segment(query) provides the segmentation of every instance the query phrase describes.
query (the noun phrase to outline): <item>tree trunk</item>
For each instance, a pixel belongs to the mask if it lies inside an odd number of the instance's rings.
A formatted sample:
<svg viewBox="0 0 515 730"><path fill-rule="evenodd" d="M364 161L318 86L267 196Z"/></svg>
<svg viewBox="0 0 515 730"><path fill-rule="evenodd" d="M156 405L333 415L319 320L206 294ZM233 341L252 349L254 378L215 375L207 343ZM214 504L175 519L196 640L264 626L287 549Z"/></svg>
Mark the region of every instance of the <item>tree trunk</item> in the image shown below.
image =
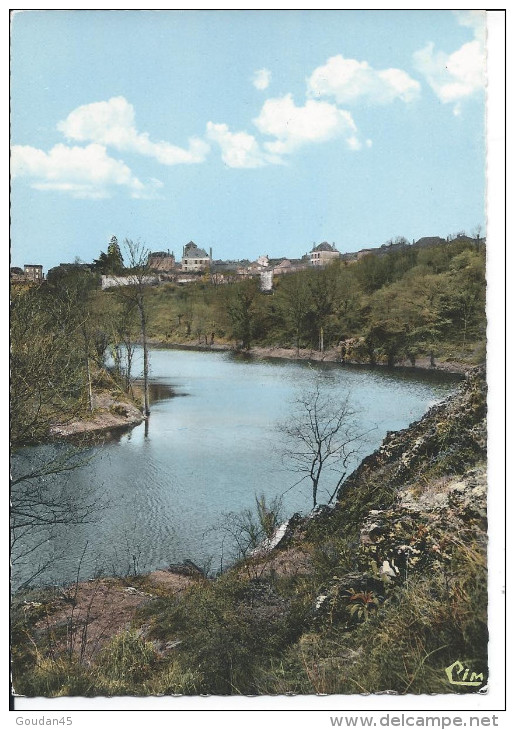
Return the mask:
<svg viewBox="0 0 515 730"><path fill-rule="evenodd" d="M89 357L86 356L86 372L87 378L88 400L89 408L90 412L93 412L93 397L92 388L91 373L89 363Z"/></svg>
<svg viewBox="0 0 515 730"><path fill-rule="evenodd" d="M144 363L143 372L144 407L144 414L146 418L150 414L149 401L149 386L148 382L149 366L148 347L146 333L146 317L143 303L140 297L138 297L138 307L140 312L142 341L143 349L143 359Z"/></svg>

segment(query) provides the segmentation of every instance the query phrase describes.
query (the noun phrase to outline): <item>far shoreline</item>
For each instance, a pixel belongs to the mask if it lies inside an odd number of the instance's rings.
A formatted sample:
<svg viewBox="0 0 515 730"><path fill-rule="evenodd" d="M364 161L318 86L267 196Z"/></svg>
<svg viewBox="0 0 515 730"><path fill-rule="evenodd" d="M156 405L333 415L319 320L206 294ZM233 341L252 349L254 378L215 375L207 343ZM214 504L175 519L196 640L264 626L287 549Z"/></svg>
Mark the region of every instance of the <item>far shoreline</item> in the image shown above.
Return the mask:
<svg viewBox="0 0 515 730"><path fill-rule="evenodd" d="M378 362L374 364L347 359L343 363L338 348L331 348L324 352L314 350L277 347L251 347L248 351L227 343L213 343L213 345L204 345L196 343L177 343L165 342L155 339L148 339L150 349L161 349L196 352L212 352L227 353L250 360L261 361L273 360L323 364L338 364L357 369L376 369L388 372L431 374L454 376L461 379L476 366L455 362L437 362L434 368L430 366L429 357L419 358L414 367L409 361L401 361L395 364L393 368L382 362ZM128 396L113 398L105 394L96 394L95 399L98 410L91 416L52 426L49 435L51 440L74 440L87 438L91 441L125 433L145 421L142 411Z"/></svg>
<svg viewBox="0 0 515 730"><path fill-rule="evenodd" d="M453 361L436 361L435 367L430 365L430 360L428 356L417 358L415 365L411 364L409 360L401 360L392 367L383 362L379 361L374 364L349 358L342 361L339 348L330 348L323 352L317 350L302 348L298 349L273 346L266 347L254 346L247 350L240 348L234 344L224 343L202 344L196 343L172 342L149 338L148 344L151 349L166 349L202 352L227 352L248 357L252 359L261 360L275 359L282 360L324 363L336 363L358 367L374 368L375 367L392 371L400 370L436 372L458 375L463 377L478 365Z"/></svg>

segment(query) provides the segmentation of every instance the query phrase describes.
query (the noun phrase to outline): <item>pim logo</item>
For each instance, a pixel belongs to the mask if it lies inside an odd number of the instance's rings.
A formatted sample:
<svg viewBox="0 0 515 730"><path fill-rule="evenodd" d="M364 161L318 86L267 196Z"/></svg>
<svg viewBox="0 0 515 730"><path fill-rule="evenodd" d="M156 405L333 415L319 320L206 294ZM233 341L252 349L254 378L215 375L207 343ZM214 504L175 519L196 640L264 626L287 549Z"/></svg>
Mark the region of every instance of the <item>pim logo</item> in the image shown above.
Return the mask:
<svg viewBox="0 0 515 730"><path fill-rule="evenodd" d="M483 673L476 673L472 671L459 661L458 660L445 669L445 670L449 683L454 685L467 686L473 686L478 687L484 684L484 677Z"/></svg>

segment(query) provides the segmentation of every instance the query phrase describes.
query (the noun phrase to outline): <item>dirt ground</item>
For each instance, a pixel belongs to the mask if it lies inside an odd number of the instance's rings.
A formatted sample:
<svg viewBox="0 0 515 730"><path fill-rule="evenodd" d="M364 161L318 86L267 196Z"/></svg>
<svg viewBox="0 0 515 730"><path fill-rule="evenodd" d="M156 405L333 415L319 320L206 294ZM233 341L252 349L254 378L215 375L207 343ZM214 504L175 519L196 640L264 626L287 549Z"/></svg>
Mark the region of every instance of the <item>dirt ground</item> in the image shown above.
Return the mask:
<svg viewBox="0 0 515 730"><path fill-rule="evenodd" d="M36 625L38 631L46 631L58 650L68 649L88 663L114 636L130 628L138 608L159 596L176 594L181 592L194 582L193 578L159 570L134 580L132 585L130 579L119 579L105 578L81 582L63 589L57 603L53 603L47 615L40 619Z"/></svg>
<svg viewBox="0 0 515 730"><path fill-rule="evenodd" d="M273 551L259 558L256 558L240 569L240 574L244 577L249 577L252 579L257 579L272 575L276 577L292 577L310 574L309 573L312 568L312 559L310 554L307 550L297 547L292 547L281 550Z"/></svg>
<svg viewBox="0 0 515 730"><path fill-rule="evenodd" d="M93 403L94 411L91 417L79 419L60 424L56 424L51 427L50 434L55 437L68 437L83 434L93 434L97 432L108 432L114 430L126 428L137 425L144 420L141 411L133 404L126 400L114 397L108 393L102 392L93 395Z"/></svg>
<svg viewBox="0 0 515 730"><path fill-rule="evenodd" d="M138 609L147 603L159 597L178 595L197 581L199 577L184 575L165 570L156 570L146 575L133 578L102 578L85 581L64 588L58 598L49 604L47 612L35 625L36 630L47 635L57 651L68 650L87 663L91 662L113 637L131 627ZM311 566L311 558L307 552L296 547L270 553L242 568L242 577L261 578L271 574L281 577L300 575L308 573ZM32 607L28 603L27 611Z"/></svg>

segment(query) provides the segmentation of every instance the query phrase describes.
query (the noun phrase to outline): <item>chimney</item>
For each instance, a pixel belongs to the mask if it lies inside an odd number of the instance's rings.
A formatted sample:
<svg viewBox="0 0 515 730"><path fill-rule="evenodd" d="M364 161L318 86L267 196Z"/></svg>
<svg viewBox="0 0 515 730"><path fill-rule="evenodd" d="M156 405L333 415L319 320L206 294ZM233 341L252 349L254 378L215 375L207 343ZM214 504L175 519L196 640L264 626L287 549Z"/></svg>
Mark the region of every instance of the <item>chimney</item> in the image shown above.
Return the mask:
<svg viewBox="0 0 515 730"><path fill-rule="evenodd" d="M212 247L210 247L209 252L209 257L211 261L212 259Z"/></svg>

